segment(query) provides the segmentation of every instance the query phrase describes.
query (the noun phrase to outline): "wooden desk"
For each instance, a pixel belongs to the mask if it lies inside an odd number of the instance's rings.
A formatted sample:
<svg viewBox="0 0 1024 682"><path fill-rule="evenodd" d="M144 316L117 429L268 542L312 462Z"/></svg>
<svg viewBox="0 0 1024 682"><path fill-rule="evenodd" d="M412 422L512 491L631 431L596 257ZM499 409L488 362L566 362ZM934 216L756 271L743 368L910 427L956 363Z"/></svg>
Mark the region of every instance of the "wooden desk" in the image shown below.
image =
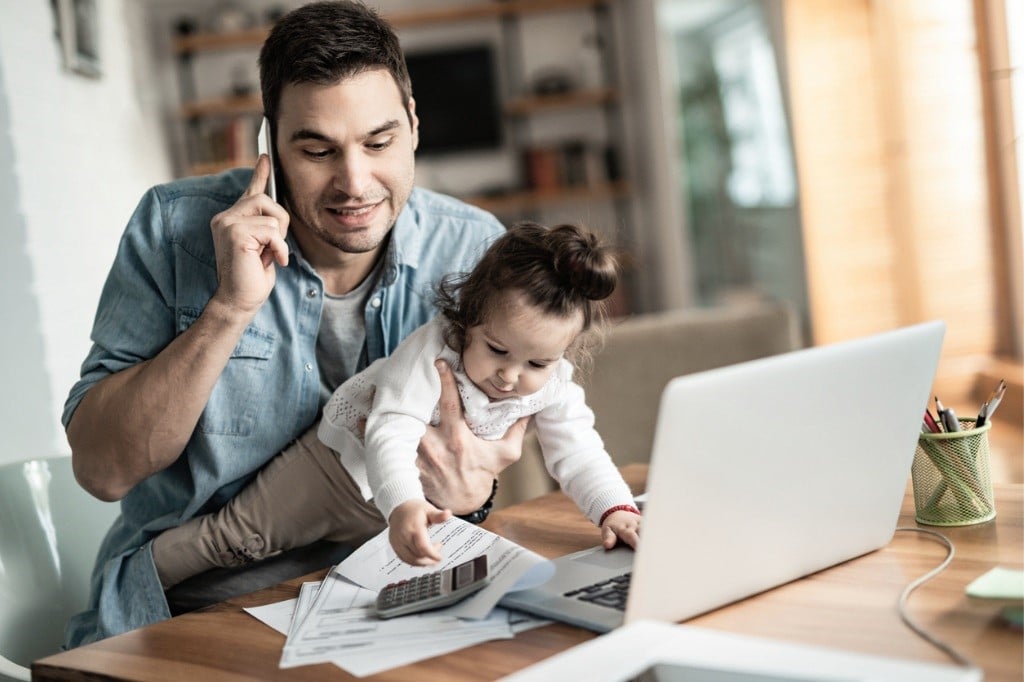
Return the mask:
<svg viewBox="0 0 1024 682"><path fill-rule="evenodd" d="M816 645L926 661L948 662L944 655L912 633L899 619L896 609L897 596L908 582L932 569L946 555L944 546L918 533L898 533L893 541L881 550L691 620L689 624ZM34 680L240 680L244 679L323 680L356 679L329 663L280 671L277 666L284 638L240 609L294 597L302 581L321 578L322 572L42 660L33 665ZM964 594L966 584L995 565L1018 568L1024 565L1023 485L996 486L997 519L991 523L943 530L956 544L956 559L943 573L916 591L909 602L915 620L982 666L988 681L1022 680L1022 635L1000 624L996 606L972 603ZM491 642L375 676L381 680L437 679L450 680L495 679L596 636L582 629L556 624L520 634L515 639ZM485 526L549 558L597 544L599 535L560 492L496 512ZM633 465L623 471L637 491L646 475L646 466ZM904 501L900 524L914 526L912 496Z"/></svg>

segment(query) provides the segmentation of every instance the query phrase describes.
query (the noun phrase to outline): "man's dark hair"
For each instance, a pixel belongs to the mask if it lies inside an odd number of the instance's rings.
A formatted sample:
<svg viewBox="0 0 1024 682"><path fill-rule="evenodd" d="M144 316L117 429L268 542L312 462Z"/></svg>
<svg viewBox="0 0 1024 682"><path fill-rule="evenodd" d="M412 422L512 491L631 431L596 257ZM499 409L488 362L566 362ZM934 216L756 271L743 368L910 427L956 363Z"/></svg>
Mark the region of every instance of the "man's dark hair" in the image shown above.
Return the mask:
<svg viewBox="0 0 1024 682"><path fill-rule="evenodd" d="M302 6L288 13L276 23L262 47L259 58L260 79L264 112L276 132L279 105L282 91L287 84L308 83L331 85L365 71L381 68L387 69L397 84L403 103L407 108L411 95L411 83L398 38L391 26L373 10L356 1L343 0L332 2L316 2Z"/></svg>

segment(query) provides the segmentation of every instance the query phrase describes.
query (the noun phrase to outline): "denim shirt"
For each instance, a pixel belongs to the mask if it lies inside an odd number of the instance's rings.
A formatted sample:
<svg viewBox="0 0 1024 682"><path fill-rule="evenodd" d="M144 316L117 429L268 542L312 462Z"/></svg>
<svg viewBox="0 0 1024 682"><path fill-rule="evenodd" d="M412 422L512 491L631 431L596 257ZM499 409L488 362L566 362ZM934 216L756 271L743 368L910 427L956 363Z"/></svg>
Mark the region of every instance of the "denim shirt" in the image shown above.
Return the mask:
<svg viewBox="0 0 1024 682"><path fill-rule="evenodd" d="M154 567L150 540L162 531L193 517L215 511L238 492L267 461L314 423L321 409L316 344L323 299L323 281L302 256L290 235L288 267L280 267L270 296L243 333L215 387L184 452L172 465L140 482L121 500L121 513L101 544L93 571L89 609L71 618L65 636L69 648L171 617ZM82 367L81 378L72 388L61 419L66 427L86 392L100 379L153 357L195 321L216 289L217 281L210 222L215 214L232 206L249 184L251 170L237 169L215 176L180 180L151 189L140 202L125 231L101 295L91 337L94 344ZM446 272L469 271L503 227L492 215L446 196L414 188L391 233L378 282L365 307L366 342L369 362L389 354L408 334L434 316L433 293L437 282Z"/></svg>

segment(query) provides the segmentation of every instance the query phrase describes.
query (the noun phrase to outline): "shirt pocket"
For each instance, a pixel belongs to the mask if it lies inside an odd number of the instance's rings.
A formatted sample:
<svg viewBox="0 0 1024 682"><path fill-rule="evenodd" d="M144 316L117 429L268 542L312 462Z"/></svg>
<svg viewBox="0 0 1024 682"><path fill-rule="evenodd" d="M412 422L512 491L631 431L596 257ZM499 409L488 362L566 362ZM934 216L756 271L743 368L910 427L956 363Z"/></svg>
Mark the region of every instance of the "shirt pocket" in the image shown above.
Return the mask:
<svg viewBox="0 0 1024 682"><path fill-rule="evenodd" d="M206 434L238 436L251 436L254 430L262 407L261 396L273 393L266 384L270 360L274 353L276 335L272 332L250 324L233 350L225 368L215 385L197 426L197 430ZM179 335L187 329L197 320L200 310L185 308L179 311L178 321Z"/></svg>

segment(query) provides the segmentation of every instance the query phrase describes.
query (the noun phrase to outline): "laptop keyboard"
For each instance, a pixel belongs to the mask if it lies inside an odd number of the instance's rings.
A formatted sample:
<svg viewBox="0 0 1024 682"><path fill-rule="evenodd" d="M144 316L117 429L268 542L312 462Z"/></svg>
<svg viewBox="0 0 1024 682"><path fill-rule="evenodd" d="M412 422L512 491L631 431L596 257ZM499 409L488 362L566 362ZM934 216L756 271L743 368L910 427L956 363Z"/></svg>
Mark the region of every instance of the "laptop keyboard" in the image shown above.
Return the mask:
<svg viewBox="0 0 1024 682"><path fill-rule="evenodd" d="M631 577L631 571L584 587L565 592L563 596L577 599L598 605L613 608L624 611Z"/></svg>

